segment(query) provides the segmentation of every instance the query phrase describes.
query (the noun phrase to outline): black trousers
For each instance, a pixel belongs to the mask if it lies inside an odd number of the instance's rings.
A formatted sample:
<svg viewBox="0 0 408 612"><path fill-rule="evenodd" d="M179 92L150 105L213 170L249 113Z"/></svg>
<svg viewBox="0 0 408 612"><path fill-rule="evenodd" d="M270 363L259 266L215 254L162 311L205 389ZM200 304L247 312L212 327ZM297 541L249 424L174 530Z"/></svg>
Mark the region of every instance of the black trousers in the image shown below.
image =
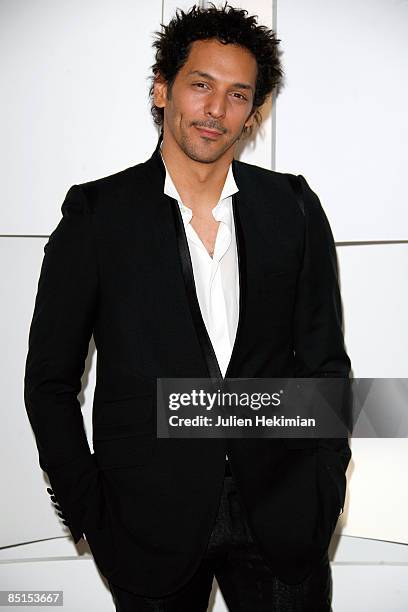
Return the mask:
<svg viewBox="0 0 408 612"><path fill-rule="evenodd" d="M229 612L331 612L332 586L332 577L328 555L319 567L304 582L294 585L287 585L280 581L266 564L254 542L240 504L235 483L227 467L218 514L206 553L196 573L182 589L164 598L156 598L142 597L109 583L117 612L206 612L214 576L215 576Z"/></svg>

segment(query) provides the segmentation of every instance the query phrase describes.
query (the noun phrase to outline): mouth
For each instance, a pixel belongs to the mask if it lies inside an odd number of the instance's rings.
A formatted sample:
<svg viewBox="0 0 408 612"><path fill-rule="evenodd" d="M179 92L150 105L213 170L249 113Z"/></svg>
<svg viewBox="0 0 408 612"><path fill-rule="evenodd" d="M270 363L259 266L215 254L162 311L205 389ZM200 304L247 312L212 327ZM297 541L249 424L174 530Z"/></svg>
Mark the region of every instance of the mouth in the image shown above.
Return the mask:
<svg viewBox="0 0 408 612"><path fill-rule="evenodd" d="M219 138L222 134L223 133L216 130L212 130L207 128L202 128L195 126L195 127L199 132L201 136L212 140L217 140L215 139Z"/></svg>

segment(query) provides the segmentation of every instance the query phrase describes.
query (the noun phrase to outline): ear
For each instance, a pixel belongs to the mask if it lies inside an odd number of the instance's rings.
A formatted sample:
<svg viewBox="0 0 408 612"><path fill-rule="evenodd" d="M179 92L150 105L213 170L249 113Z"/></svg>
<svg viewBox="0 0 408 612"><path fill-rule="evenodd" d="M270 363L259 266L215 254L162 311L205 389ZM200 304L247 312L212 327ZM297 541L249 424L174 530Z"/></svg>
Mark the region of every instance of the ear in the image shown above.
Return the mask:
<svg viewBox="0 0 408 612"><path fill-rule="evenodd" d="M156 107L160 108L164 108L167 103L167 83L164 79L159 73L154 80L154 88L153 92L154 98L154 103Z"/></svg>
<svg viewBox="0 0 408 612"><path fill-rule="evenodd" d="M255 113L257 109L257 107L253 107L250 114L245 122L245 124L244 126L246 130L253 126L255 119Z"/></svg>

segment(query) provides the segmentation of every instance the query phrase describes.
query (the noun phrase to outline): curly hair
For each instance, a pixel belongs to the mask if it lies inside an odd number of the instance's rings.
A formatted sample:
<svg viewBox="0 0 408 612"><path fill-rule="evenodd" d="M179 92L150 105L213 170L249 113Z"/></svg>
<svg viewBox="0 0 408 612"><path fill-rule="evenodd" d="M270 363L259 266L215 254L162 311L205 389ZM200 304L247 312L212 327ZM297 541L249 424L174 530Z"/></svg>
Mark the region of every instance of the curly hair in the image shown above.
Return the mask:
<svg viewBox="0 0 408 612"><path fill-rule="evenodd" d="M155 106L153 95L155 78L160 74L167 84L169 96L178 72L187 61L192 43L198 40L216 39L223 44L237 44L249 50L257 61L257 78L252 110L256 124L260 125L262 118L259 109L275 88L279 88L284 74L280 59L279 40L274 32L265 26L257 25L257 15L248 16L248 11L230 6L226 2L223 7L217 9L212 2L210 7L202 8L196 4L187 12L177 8L175 15L166 27L161 23L163 30L154 32L156 37L152 46L156 48L155 63L151 66L152 72L149 95L154 123L163 127L164 109ZM252 131L252 126L243 130L249 136Z"/></svg>

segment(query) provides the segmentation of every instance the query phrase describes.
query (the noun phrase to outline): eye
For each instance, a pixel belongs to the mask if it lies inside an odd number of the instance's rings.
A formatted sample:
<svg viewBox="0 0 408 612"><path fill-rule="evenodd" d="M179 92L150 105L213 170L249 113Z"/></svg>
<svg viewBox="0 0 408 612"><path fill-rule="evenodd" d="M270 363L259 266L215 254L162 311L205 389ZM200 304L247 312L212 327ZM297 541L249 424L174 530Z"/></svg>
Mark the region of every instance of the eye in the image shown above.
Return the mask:
<svg viewBox="0 0 408 612"><path fill-rule="evenodd" d="M193 83L193 86L199 86L197 87L202 88L201 86L207 87L206 86L208 85L205 83L199 82L197 83Z"/></svg>
<svg viewBox="0 0 408 612"><path fill-rule="evenodd" d="M239 96L239 98L237 99L244 100L245 102L246 98L244 95L243 95L237 92L235 92L234 91L233 96Z"/></svg>

